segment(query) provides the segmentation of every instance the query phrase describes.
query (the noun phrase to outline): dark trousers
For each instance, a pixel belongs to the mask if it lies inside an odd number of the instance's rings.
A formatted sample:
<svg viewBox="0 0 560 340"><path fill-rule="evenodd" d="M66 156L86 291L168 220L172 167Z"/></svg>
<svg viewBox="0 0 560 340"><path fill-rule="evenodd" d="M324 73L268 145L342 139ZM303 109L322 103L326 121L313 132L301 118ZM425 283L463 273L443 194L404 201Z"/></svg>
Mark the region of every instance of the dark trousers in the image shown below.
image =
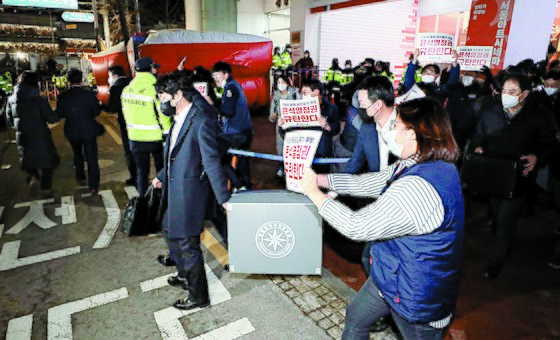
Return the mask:
<svg viewBox="0 0 560 340"><path fill-rule="evenodd" d="M370 338L369 329L375 322L381 318L390 314L392 315L399 330L405 339L442 339L443 330L431 327L427 324L417 324L409 322L403 318L397 313L390 309L389 305L385 301L379 294L379 290L370 277L365 283L349 305L346 311L346 319L342 339L361 339L366 340Z"/></svg>
<svg viewBox="0 0 560 340"><path fill-rule="evenodd" d="M130 148L127 130L125 121L118 119L119 129L120 129L123 148L125 157L125 161L131 178L137 178L137 171L135 162L134 157Z"/></svg>
<svg viewBox="0 0 560 340"><path fill-rule="evenodd" d="M521 195L513 199L491 198L489 200L491 216L492 216L492 228L495 237L494 244L489 256L488 266L498 269L502 267L506 262L512 247L515 238L517 226L517 220L524 202L526 195Z"/></svg>
<svg viewBox="0 0 560 340"><path fill-rule="evenodd" d="M228 240L227 219L226 215L224 212L221 207L217 206L215 212L214 217L209 220L213 223L213 224L220 235L226 248L227 248L228 244Z"/></svg>
<svg viewBox="0 0 560 340"><path fill-rule="evenodd" d="M86 140L76 139L69 140L73 151L75 176L76 181L82 181L86 179L86 176L84 166L84 161L87 162L87 180L89 189L94 190L99 190L100 172L98 162L98 150L96 138Z"/></svg>
<svg viewBox="0 0 560 340"><path fill-rule="evenodd" d="M41 181L40 186L42 190L47 190L52 188L52 184L53 170L52 168L43 168L39 173L39 169L28 169L25 171L29 174L28 180L32 180L32 178L35 178Z"/></svg>
<svg viewBox="0 0 560 340"><path fill-rule="evenodd" d="M163 219L163 234L169 249L169 257L175 261L179 278L186 280L189 288L189 299L195 302L202 302L209 300L208 286L202 252L200 246L200 235L188 236L183 237L179 236L171 236L168 234L169 224L168 214L166 213Z"/></svg>
<svg viewBox="0 0 560 340"><path fill-rule="evenodd" d="M221 137L226 140L231 148L243 150L250 150L252 144L253 136L253 130L248 130L241 133L229 134L222 134ZM250 158L246 157L238 157L238 160L236 169L242 184L247 188L251 188ZM228 156L228 159L231 163L231 156Z"/></svg>
<svg viewBox="0 0 560 340"><path fill-rule="evenodd" d="M163 146L161 142L145 142L129 141L130 147L133 154L135 163L137 168L137 188L139 195L143 196L149 186L150 160L150 156L153 156L156 173L163 169L164 163Z"/></svg>

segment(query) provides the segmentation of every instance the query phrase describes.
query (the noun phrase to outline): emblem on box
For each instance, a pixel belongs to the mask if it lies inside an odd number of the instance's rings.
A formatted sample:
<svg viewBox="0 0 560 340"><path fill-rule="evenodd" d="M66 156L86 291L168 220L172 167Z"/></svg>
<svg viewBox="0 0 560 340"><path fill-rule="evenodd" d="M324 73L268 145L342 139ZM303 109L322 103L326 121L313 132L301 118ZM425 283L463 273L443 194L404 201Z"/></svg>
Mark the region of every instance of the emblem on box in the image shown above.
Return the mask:
<svg viewBox="0 0 560 340"><path fill-rule="evenodd" d="M290 254L294 247L295 243L295 237L291 228L285 223L277 221L269 221L259 227L256 232L255 240L257 248L264 256L275 259L284 257Z"/></svg>

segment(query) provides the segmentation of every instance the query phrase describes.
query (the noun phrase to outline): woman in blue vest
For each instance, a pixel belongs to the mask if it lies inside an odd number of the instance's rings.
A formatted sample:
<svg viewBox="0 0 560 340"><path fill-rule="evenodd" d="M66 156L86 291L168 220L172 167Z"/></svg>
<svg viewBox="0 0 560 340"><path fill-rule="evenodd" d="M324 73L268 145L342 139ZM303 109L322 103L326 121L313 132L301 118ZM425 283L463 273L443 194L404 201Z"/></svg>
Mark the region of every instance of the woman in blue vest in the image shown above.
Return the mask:
<svg viewBox="0 0 560 340"><path fill-rule="evenodd" d="M437 99L423 98L401 104L397 109L398 116L392 127L392 134L387 142L390 151L400 158L398 162L381 172L358 175L336 174L318 175L306 168L301 184L305 192L319 209L321 216L341 233L354 240L373 242L370 254L371 275L348 307L342 339L369 339L368 327L381 317L391 314L405 339L442 339L443 328L449 325L455 308L459 284L459 273L463 240L464 211L460 180L454 163L458 157L458 148L453 136L448 115ZM320 187L327 188L341 194L377 198L375 202L358 211L354 211L321 192Z"/></svg>

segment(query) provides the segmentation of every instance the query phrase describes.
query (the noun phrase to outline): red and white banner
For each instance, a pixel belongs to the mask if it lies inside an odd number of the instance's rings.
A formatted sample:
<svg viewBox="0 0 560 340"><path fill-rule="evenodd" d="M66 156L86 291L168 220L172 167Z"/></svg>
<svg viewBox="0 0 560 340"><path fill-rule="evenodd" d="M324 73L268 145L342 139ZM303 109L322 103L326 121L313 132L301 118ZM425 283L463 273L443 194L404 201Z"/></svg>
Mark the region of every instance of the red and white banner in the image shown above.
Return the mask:
<svg viewBox="0 0 560 340"><path fill-rule="evenodd" d="M494 70L502 69L507 45L514 5L514 0L473 0L472 2L466 42L466 46L492 46L493 50L489 67Z"/></svg>
<svg viewBox="0 0 560 340"><path fill-rule="evenodd" d="M193 86L200 94L204 96L208 95L208 83L206 82L195 82L194 81Z"/></svg>
<svg viewBox="0 0 560 340"><path fill-rule="evenodd" d="M319 119L321 116L320 109L320 105L318 97L312 97L296 100L280 100L280 109L281 117L284 122L283 129L295 127L313 127L320 126Z"/></svg>
<svg viewBox="0 0 560 340"><path fill-rule="evenodd" d="M285 134L283 151L286 185L286 189L294 192L303 193L303 191L299 183L303 175L304 169L311 167L318 146L323 132L315 130L297 130L288 132Z"/></svg>
<svg viewBox="0 0 560 340"><path fill-rule="evenodd" d="M424 65L432 63L451 63L451 57L454 47L454 40L453 35L441 33L422 33L418 34L417 45L416 47L419 51L418 61Z"/></svg>
<svg viewBox="0 0 560 340"><path fill-rule="evenodd" d="M491 60L492 56L493 48L492 46L461 46L457 48L458 56L458 62L461 67L461 71L477 71L481 70L482 66L486 66L490 67Z"/></svg>

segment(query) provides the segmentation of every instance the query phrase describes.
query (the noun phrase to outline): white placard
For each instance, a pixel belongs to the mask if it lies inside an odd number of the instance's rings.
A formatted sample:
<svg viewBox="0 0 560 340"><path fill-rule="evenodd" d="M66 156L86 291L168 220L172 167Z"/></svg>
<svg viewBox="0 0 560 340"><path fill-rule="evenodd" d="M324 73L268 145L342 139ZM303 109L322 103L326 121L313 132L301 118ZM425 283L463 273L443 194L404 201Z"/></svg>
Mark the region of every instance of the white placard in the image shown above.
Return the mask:
<svg viewBox="0 0 560 340"><path fill-rule="evenodd" d="M194 81L193 86L200 94L204 96L208 95L208 83L206 82L195 82Z"/></svg>
<svg viewBox="0 0 560 340"><path fill-rule="evenodd" d="M311 167L318 146L323 132L315 130L297 130L288 132L285 134L283 152L286 183L286 189L294 192L303 193L303 191L299 183L302 177L304 169Z"/></svg>
<svg viewBox="0 0 560 340"><path fill-rule="evenodd" d="M284 122L283 128L285 129L293 127L311 127L320 126L319 119L321 116L319 98L317 97L311 97L295 100L280 100L280 109L281 117Z"/></svg>
<svg viewBox="0 0 560 340"><path fill-rule="evenodd" d="M451 63L451 57L453 50L454 43L453 45L454 38L452 35L441 33L422 33L418 35L417 44L416 48L419 50L418 61L424 65L434 63Z"/></svg>
<svg viewBox="0 0 560 340"><path fill-rule="evenodd" d="M493 46L461 46L457 47L458 57L458 62L461 67L461 71L481 71L482 66L486 66L490 67L492 56Z"/></svg>

